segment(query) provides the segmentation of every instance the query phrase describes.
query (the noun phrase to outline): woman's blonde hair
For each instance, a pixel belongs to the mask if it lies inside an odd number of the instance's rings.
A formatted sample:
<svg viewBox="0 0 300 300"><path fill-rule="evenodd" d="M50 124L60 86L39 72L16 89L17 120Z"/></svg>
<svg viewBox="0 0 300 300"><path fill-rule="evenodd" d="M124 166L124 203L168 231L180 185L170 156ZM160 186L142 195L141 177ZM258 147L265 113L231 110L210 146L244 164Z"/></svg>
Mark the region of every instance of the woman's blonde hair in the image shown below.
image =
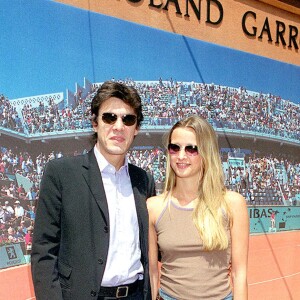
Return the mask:
<svg viewBox="0 0 300 300"><path fill-rule="evenodd" d="M193 214L193 220L198 230L204 246L204 250L223 249L229 248L229 240L227 235L226 228L230 219L230 213L229 208L224 198L225 192L224 175L221 162L218 143L216 134L213 128L206 120L201 117L196 115L192 115L177 122L165 137L164 143L166 148L171 141L173 131L177 128L189 128L193 129L196 135L197 146L203 162L203 167L202 174L199 174L198 191L198 196ZM166 180L164 190L166 195L173 192L172 191L176 185L176 175L171 167L169 154L168 152L167 159Z"/></svg>

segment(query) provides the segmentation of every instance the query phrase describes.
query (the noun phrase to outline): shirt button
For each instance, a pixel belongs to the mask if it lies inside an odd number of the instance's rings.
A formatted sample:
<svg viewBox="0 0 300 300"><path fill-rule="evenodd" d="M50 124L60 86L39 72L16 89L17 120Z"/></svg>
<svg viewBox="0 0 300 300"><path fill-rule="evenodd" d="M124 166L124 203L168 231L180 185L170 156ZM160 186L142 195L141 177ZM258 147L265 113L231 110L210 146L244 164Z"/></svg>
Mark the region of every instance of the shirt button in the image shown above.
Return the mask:
<svg viewBox="0 0 300 300"><path fill-rule="evenodd" d="M91 291L91 296L94 297L97 295L96 291L91 290L93 291Z"/></svg>
<svg viewBox="0 0 300 300"><path fill-rule="evenodd" d="M99 258L101 259L98 259L98 263L101 264L105 263L104 262L103 259Z"/></svg>
<svg viewBox="0 0 300 300"><path fill-rule="evenodd" d="M108 226L105 226L104 228L104 232L107 233L108 233L109 229Z"/></svg>

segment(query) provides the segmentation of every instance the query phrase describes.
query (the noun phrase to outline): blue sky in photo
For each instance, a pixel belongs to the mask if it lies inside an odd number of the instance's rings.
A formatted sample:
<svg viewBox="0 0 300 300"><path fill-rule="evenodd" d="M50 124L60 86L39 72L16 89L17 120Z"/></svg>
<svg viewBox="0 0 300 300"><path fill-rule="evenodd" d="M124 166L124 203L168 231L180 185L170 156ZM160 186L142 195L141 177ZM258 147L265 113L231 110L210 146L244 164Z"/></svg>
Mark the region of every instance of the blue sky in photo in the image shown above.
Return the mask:
<svg viewBox="0 0 300 300"><path fill-rule="evenodd" d="M75 83L83 85L84 76L91 82L100 82L113 78L118 79L131 78L135 80L158 80L161 76L164 81L171 78L180 81L190 81L212 83L235 87L242 86L249 90L266 93L270 93L300 104L300 67L288 64L209 43L106 16L47 0L14 0L8 1L0 0L1 33L0 38L0 93L12 99L50 93L64 92L68 89L75 92Z"/></svg>

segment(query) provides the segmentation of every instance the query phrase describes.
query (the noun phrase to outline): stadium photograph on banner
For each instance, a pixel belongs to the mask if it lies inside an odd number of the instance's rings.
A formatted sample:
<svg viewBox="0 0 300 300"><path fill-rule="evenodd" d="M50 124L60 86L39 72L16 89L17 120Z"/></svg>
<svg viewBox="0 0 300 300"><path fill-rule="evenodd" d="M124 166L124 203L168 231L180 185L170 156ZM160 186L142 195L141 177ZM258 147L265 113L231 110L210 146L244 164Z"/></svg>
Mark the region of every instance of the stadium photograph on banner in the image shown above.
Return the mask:
<svg viewBox="0 0 300 300"><path fill-rule="evenodd" d="M205 119L213 128L217 136L226 189L241 194L246 202L249 220L248 290L250 299L300 299L300 84L299 38L300 34L300 7L296 5L294 12L285 9L290 3L274 6L266 1L154 1L112 0L108 1L42 0L1 1L0 70L0 286L0 299L21 300L36 299L31 276L32 235L36 229L35 224L36 211L39 201L41 180L47 165L50 161L87 154L93 147L93 135L95 127L91 105L94 98L105 81L123 84L136 90L141 98L143 118L139 131L126 154L126 161L143 169L153 176L157 196L164 192L168 161L164 138L175 123L189 116L197 115ZM131 123L124 115L122 120L124 127ZM228 41L231 36L240 39L238 43ZM235 24L229 33L226 22ZM109 125L118 121L110 115ZM185 146L186 156L194 154ZM234 22L239 12L241 17Z"/></svg>

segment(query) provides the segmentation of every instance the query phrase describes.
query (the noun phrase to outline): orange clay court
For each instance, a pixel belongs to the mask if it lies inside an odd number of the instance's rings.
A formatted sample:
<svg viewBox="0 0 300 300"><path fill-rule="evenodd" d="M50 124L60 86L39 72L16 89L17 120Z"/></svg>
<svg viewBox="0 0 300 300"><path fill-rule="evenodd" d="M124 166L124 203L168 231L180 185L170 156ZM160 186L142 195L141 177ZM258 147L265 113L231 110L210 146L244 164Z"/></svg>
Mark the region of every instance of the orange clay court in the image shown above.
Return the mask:
<svg viewBox="0 0 300 300"><path fill-rule="evenodd" d="M248 280L249 288L249 300L293 300L300 299L300 231L292 231L288 232L283 232L268 234L253 235L250 237L249 252ZM24 300L35 299L31 278L30 265L21 265L23 266L14 267L0 271L0 300Z"/></svg>

